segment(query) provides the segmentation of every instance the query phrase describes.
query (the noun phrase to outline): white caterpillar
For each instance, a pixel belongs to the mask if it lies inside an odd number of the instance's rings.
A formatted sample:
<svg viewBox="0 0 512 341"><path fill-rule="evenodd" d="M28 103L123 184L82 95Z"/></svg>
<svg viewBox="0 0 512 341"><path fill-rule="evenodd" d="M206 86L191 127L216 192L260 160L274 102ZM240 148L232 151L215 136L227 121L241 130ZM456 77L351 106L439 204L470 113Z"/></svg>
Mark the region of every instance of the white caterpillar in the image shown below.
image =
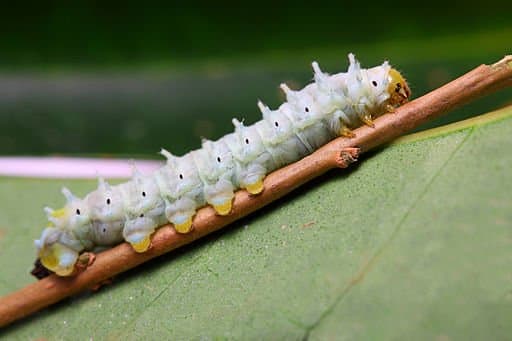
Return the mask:
<svg viewBox="0 0 512 341"><path fill-rule="evenodd" d="M178 233L186 233L191 230L194 214L199 207L210 204L220 216L230 214L234 192L238 189L244 189L254 196L264 191L263 180L268 173L307 155L334 138L341 136L351 137L351 129L365 123L372 126L372 119L407 101L410 91L403 77L386 62L370 69L361 69L353 54L349 54L349 67L347 72L331 75L322 72L316 62L312 63L315 81L299 91L290 90L285 84L280 85L288 100L277 109L272 110L262 103L257 102L264 118L248 127L234 118L235 131L215 141L203 140L202 148L190 152L180 157L174 156L165 150L160 151L167 159L167 164L150 175L143 175L136 171L130 181L114 186L100 178L98 188L83 198L76 197L65 187L62 191L68 203L60 210L45 208L50 223L35 242L41 263L48 269L62 276L71 275L80 252L110 247L125 240L138 252L144 252L150 247L152 235L157 227L171 221Z"/></svg>

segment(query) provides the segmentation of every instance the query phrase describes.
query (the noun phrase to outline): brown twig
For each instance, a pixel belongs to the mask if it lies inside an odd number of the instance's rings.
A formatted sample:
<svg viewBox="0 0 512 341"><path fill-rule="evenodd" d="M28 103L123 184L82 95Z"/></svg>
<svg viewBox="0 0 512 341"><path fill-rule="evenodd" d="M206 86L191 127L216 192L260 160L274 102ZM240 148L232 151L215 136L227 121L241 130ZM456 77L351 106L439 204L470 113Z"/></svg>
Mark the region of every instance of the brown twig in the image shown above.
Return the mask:
<svg viewBox="0 0 512 341"><path fill-rule="evenodd" d="M388 114L376 119L374 128L363 126L355 131L356 138L338 138L305 158L268 175L264 181L265 189L263 193L257 196L250 196L244 191L237 191L232 212L229 216L218 216L210 206L199 210L194 221L194 229L190 234L179 235L168 225L161 227L154 235L151 248L148 252L140 254L134 252L130 246L125 243L99 254L93 265L74 277L64 278L52 275L6 296L0 299L0 327L10 323L72 295L76 294L151 259L191 242L223 227L238 219L251 213L292 191L303 184L333 168L345 165L346 160L349 164L358 154L357 146L363 152L390 141L423 123L472 100L512 85L512 56L508 56L492 66L482 65L459 78L397 109L394 114Z"/></svg>

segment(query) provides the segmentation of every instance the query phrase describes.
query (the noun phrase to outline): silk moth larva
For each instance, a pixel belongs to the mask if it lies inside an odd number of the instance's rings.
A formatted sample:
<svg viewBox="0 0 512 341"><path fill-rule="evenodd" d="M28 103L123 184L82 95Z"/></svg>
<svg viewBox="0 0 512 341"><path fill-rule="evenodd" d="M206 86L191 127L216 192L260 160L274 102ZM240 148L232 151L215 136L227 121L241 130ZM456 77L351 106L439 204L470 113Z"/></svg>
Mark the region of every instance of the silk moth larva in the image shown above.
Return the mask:
<svg viewBox="0 0 512 341"><path fill-rule="evenodd" d="M257 195L264 190L263 179L270 172L305 156L338 136L350 137L353 129L363 124L373 125L372 118L379 116L406 102L411 94L405 79L386 62L379 66L363 70L353 55L349 53L349 67L347 72L332 75L322 72L318 64L313 61L314 82L295 92L282 83L281 88L285 94L287 101L274 111L259 101L258 106L262 113L263 119L249 126L233 118L234 132L214 141L203 140L201 148L178 157L165 150L160 151L167 159L166 165L149 175L144 175L136 171L130 181L114 186L100 178L98 188L83 198L75 197L66 187L62 191L66 199L66 205L58 210L44 208L50 224L35 243L41 263L48 269L62 276L71 275L80 252L105 248L127 240L136 252L144 252L150 247L152 234L161 225L171 222L178 233L187 233L192 229L194 214L199 207L210 204L219 215L228 215L231 209L234 193L237 189L247 190L251 195Z"/></svg>

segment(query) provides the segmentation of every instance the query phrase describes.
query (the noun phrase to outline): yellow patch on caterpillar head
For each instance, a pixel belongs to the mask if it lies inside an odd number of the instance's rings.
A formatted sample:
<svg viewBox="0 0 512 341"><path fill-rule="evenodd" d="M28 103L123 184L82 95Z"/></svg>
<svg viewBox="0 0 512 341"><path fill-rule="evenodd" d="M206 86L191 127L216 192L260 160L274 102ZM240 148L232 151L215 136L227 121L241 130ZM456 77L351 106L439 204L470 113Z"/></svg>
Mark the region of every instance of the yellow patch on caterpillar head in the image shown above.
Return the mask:
<svg viewBox="0 0 512 341"><path fill-rule="evenodd" d="M390 95L389 102L392 106L396 106L401 105L407 102L411 94L410 89L404 77L396 69L392 68L388 74L388 82L389 82L388 86L387 91Z"/></svg>
<svg viewBox="0 0 512 341"><path fill-rule="evenodd" d="M146 236L143 240L138 243L135 243L131 244L135 252L136 251L138 253L142 253L148 250L151 244L151 240L150 236Z"/></svg>

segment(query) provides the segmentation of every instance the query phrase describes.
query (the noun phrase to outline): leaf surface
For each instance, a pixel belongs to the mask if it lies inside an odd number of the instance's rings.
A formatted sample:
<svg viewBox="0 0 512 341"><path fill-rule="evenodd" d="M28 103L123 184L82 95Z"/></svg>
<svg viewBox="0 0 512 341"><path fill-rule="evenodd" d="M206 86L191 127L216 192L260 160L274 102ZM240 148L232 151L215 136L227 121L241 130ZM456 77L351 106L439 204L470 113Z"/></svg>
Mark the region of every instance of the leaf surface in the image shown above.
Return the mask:
<svg viewBox="0 0 512 341"><path fill-rule="evenodd" d="M222 231L114 279L114 283L96 292L66 300L4 330L6 336L22 339L141 339L257 338L368 339L503 339L512 334L512 113L510 107L473 120L425 132L403 139L384 149L364 156L359 164L349 171L333 171L279 201ZM90 181L53 181L1 178L0 183L0 296L34 281L28 275L34 256L32 242L44 226L43 205L61 205L59 189L64 184L82 196L96 185Z"/></svg>

